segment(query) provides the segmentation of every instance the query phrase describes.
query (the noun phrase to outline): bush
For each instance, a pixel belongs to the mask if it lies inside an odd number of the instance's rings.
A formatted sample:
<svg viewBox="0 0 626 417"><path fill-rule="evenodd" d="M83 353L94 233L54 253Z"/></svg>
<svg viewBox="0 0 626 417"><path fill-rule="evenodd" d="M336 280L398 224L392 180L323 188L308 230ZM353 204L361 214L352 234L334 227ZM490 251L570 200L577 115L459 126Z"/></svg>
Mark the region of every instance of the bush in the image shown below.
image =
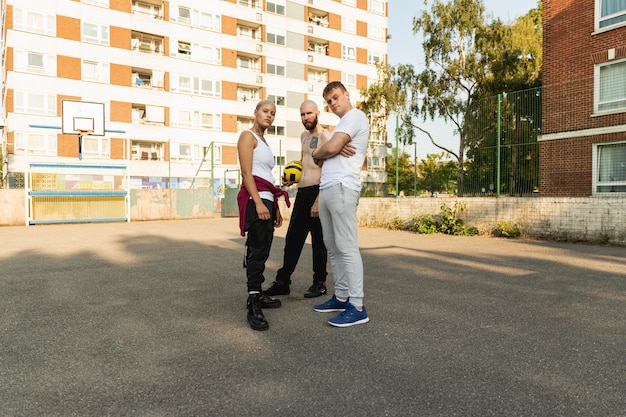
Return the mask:
<svg viewBox="0 0 626 417"><path fill-rule="evenodd" d="M514 225L510 222L506 221L501 221L497 223L496 228L492 231L492 235L497 237L514 238L519 237L521 233L519 229Z"/></svg>

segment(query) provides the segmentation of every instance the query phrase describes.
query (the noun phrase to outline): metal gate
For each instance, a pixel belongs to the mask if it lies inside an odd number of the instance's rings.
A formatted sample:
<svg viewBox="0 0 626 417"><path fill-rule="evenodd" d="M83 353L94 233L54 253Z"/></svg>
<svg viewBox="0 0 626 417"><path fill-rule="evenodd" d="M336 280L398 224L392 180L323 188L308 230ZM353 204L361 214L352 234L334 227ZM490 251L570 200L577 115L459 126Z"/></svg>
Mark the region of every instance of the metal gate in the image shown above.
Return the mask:
<svg viewBox="0 0 626 417"><path fill-rule="evenodd" d="M84 222L111 222L130 221L129 182L127 176L126 166L118 165L49 164L41 163L31 163L29 167L28 178L26 182L27 224L75 223Z"/></svg>

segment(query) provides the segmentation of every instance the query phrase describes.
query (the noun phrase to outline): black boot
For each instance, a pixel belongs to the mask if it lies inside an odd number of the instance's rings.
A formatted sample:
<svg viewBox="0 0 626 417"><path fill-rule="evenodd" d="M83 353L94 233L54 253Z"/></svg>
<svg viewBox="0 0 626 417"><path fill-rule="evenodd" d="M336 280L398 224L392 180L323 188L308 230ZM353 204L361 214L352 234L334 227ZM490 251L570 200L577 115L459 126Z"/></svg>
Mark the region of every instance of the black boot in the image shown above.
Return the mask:
<svg viewBox="0 0 626 417"><path fill-rule="evenodd" d="M269 329L269 325L264 316L262 312L260 299L262 294L249 294L247 301L247 319L250 325L253 330L265 330Z"/></svg>
<svg viewBox="0 0 626 417"><path fill-rule="evenodd" d="M281 307L281 301L279 300L264 294L261 294L260 299L260 304L262 308L277 308Z"/></svg>

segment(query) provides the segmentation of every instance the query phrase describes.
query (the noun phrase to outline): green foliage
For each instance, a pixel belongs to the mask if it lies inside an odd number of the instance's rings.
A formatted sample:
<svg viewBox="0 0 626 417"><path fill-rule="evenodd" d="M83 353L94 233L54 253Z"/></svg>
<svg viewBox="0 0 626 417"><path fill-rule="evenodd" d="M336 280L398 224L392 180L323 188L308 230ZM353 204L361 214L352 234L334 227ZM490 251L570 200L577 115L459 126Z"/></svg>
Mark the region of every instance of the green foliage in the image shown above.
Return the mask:
<svg viewBox="0 0 626 417"><path fill-rule="evenodd" d="M454 193L456 186L456 176L457 166L454 161L444 161L445 153L437 154L428 154L426 160L422 160L417 166L420 177L417 182L419 188L427 191L432 195L437 192L448 193Z"/></svg>
<svg viewBox="0 0 626 417"><path fill-rule="evenodd" d="M488 21L482 0L423 1L431 9L423 11L413 19L413 32L422 39L424 69L419 72L411 64L399 64L393 67L381 65L379 69L379 81L361 92L365 99L361 108L372 118L387 118L392 111L401 114L400 140L404 144L412 143L416 129L427 135L432 145L456 158L458 196L462 196L464 192L464 180L465 158L477 143L468 136L473 127L470 123L473 101L492 95L536 86L541 83L542 46L541 4L509 25L498 20ZM459 147L456 152L436 142L431 134L414 121L423 121L439 119L452 125L459 138ZM511 108L511 114L503 113L500 120L522 120L527 115L520 109ZM382 129L383 123L377 121L377 125Z"/></svg>
<svg viewBox="0 0 626 417"><path fill-rule="evenodd" d="M415 176L414 171L414 167L410 160L410 156L406 153L398 149L398 187L399 191L403 191L405 195L413 195L414 183ZM396 169L395 148L391 151L391 155L387 157L386 169L387 169L387 193L395 195Z"/></svg>
<svg viewBox="0 0 626 417"><path fill-rule="evenodd" d="M377 225L393 230L399 230L408 231L420 234L427 234L442 233L452 235L463 235L468 236L478 234L478 230L474 227L467 226L458 216L465 210L465 204L457 202L452 209L442 203L441 212L437 218L430 215L421 215L415 216L407 221L403 221L400 217L395 217L387 223Z"/></svg>
<svg viewBox="0 0 626 417"><path fill-rule="evenodd" d="M506 221L499 221L496 226L496 228L492 231L492 235L498 237L512 238L516 238L520 236L520 230L514 225L510 222Z"/></svg>
<svg viewBox="0 0 626 417"><path fill-rule="evenodd" d="M439 223L439 232L442 233L452 235L474 235L478 234L477 228L469 227L459 218L460 214L466 209L466 205L460 202L455 202L453 209L444 204L441 205L441 219Z"/></svg>

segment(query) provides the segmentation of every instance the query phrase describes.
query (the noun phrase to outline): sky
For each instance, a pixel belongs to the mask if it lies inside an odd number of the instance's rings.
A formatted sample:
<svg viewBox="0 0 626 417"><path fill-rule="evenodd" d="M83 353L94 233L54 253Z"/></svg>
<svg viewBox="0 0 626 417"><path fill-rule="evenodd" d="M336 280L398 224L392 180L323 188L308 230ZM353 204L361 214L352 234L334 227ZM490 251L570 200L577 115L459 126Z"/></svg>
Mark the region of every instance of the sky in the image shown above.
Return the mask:
<svg viewBox="0 0 626 417"><path fill-rule="evenodd" d="M422 0L389 0L389 13L388 24L390 37L388 45L389 64L394 65L399 63L412 64L419 70L423 59L419 38L412 33L412 19L429 7L424 5ZM510 23L530 10L537 7L537 0L483 0L486 16L499 18L505 23ZM442 123L436 122L425 127L437 138L437 142L449 147L453 150L458 152L458 141L452 137L451 128ZM431 145L426 135L416 136L417 147L405 145L404 150L411 155L411 161L415 153L418 160L425 159L428 153L441 153L439 149ZM389 133L393 132L395 128L395 121L392 115L388 125ZM450 139L442 139L444 136Z"/></svg>

